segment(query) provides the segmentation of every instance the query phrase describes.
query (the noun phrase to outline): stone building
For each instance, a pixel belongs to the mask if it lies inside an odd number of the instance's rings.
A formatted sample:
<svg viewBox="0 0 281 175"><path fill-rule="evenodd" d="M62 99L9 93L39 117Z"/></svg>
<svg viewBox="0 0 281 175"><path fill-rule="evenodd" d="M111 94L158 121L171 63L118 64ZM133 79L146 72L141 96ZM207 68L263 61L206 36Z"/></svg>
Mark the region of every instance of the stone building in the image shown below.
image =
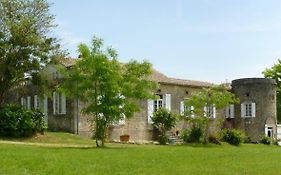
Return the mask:
<svg viewBox="0 0 281 175"><path fill-rule="evenodd" d="M276 94L275 83L273 79L257 78L253 79L241 79L232 81L232 91L239 97L241 104L235 105L231 105L223 110L212 109L211 123L214 123L220 119L225 119L224 127L243 129L252 141L259 141L261 136L265 134L276 139ZM154 140L157 136L157 131L152 127L151 118L153 112L162 107L179 114L183 112L184 108L184 100L189 98L192 93L197 92L214 84L206 82L189 80L176 79L168 77L154 69L151 79L159 83L160 87L153 92L160 97L156 100L139 101L141 112L135 113L131 119L119 121L119 123L110 127L108 136L110 140L119 140L120 135L126 134L130 135L130 140L143 142L141 141ZM66 131L89 137L92 136L90 122L90 118L82 113L83 103L77 99L66 98L63 94L54 91L48 95L38 96L39 92L34 88L29 85L26 92L18 96L19 101L27 108L37 108L42 110L45 114L45 119L48 124L49 129L53 131ZM60 66L71 68L75 63L75 59L59 59L59 65L50 65L43 71L51 82L49 88L53 88L58 81L64 81L58 70ZM182 121L174 130L180 130L185 127ZM218 130L221 128L212 128Z"/></svg>

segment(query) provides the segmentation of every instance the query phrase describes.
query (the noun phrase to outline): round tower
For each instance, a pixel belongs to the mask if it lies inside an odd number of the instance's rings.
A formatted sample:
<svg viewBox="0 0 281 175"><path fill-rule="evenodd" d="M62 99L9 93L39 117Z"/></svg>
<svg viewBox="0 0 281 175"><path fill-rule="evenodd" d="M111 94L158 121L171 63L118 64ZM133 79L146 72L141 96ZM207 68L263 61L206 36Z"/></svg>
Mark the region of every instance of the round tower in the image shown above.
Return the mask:
<svg viewBox="0 0 281 175"><path fill-rule="evenodd" d="M276 129L277 120L276 113L276 83L273 79L263 78L246 78L242 79L232 80L232 90L240 100L240 104L235 105L235 109L234 128L240 129L245 131L246 135L251 141L256 142L260 141L261 137L265 135L273 138L277 138Z"/></svg>

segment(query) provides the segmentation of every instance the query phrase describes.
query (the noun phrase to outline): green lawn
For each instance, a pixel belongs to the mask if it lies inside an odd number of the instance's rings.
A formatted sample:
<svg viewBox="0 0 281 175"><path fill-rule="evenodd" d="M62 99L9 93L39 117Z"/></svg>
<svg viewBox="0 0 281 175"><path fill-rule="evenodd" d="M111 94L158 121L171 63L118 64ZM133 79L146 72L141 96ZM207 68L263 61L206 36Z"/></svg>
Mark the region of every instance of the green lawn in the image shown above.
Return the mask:
<svg viewBox="0 0 281 175"><path fill-rule="evenodd" d="M254 145L249 144L238 147L232 146L225 144L221 146L212 145L206 146L195 145L183 146L163 146L147 145L137 146L118 144L108 144L108 147L103 149L93 148L76 148L54 147L19 145L2 143L0 146L0 175L27 174L25 175L39 174L77 175L92 174L128 174L132 175L139 174L165 174L169 175L184 174L203 174L207 175L212 174L220 175L235 174L239 175L244 174L251 174L255 175L260 174L281 174L281 147L274 146ZM68 137L62 134L57 136L63 138ZM77 136L68 136L74 137L76 141L80 140ZM92 142L91 140L83 140L88 144ZM69 141L68 144L75 144Z"/></svg>

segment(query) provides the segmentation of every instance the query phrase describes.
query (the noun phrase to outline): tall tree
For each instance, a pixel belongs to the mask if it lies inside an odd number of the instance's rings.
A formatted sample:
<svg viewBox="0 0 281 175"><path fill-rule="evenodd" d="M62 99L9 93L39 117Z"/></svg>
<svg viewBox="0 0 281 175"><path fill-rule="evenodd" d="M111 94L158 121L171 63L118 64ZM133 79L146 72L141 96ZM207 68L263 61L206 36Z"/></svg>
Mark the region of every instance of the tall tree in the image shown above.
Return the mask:
<svg viewBox="0 0 281 175"><path fill-rule="evenodd" d="M57 40L49 36L50 29L54 27L54 16L49 13L50 4L43 0L0 0L0 85L0 106L5 103L5 98L9 90L29 78L30 79L34 78L34 83L37 83L39 78L38 73L41 68L49 62L53 55L57 54L59 50L59 46Z"/></svg>
<svg viewBox="0 0 281 175"><path fill-rule="evenodd" d="M106 51L102 50L103 42L101 39L94 37L91 48L90 48L84 44L80 44L78 49L82 58L69 70L64 71L65 79L64 83L62 84L60 88L67 96L79 98L83 102L85 103L85 108L82 110L87 114L93 116L93 125L94 136L97 146L104 146L108 126L117 122L122 119L132 117L133 113L139 110L137 99L147 99L153 97L152 90L156 87L155 83L148 80L148 76L152 73L151 64L147 62L138 63L137 61L132 61L126 64L120 64L117 59L117 54L113 49L109 48Z"/></svg>
<svg viewBox="0 0 281 175"><path fill-rule="evenodd" d="M209 122L210 120L216 112L216 109L222 109L226 107L231 104L239 103L239 99L236 98L234 94L229 91L225 86L226 85L221 85L217 86L213 86L209 88L205 88L202 90L196 93L192 94L190 98L184 102L187 107L193 107L193 109L189 108L189 110L186 110L184 114L184 119L193 122L196 126L205 127L203 130L204 130L204 142L206 143L208 142L209 130ZM196 116L194 117L191 116Z"/></svg>
<svg viewBox="0 0 281 175"><path fill-rule="evenodd" d="M276 94L277 98L276 97L277 106L276 104L277 110L277 119L280 124L281 120L281 60L279 59L278 58L278 63L273 65L271 68L267 68L263 73L266 78L271 78L275 80L277 84L277 90Z"/></svg>

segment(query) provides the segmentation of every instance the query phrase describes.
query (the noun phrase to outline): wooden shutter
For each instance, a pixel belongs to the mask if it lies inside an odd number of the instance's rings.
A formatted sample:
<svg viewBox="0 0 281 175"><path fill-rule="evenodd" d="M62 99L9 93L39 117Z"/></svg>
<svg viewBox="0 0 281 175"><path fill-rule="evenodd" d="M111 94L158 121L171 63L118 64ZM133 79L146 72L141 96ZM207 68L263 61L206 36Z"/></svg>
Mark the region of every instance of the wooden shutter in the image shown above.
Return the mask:
<svg viewBox="0 0 281 175"><path fill-rule="evenodd" d="M153 116L154 108L154 100L150 99L149 99L147 103L147 119L149 124L153 123L152 122L151 117Z"/></svg>
<svg viewBox="0 0 281 175"><path fill-rule="evenodd" d="M181 101L180 104L180 115L184 115L184 108L185 104L184 106L184 101Z"/></svg>
<svg viewBox="0 0 281 175"><path fill-rule="evenodd" d="M125 114L123 113L121 114L122 116L118 123L120 125L125 125L126 121L125 123Z"/></svg>
<svg viewBox="0 0 281 175"><path fill-rule="evenodd" d="M194 110L194 106L192 106L190 107L191 113L191 117L194 118L195 117Z"/></svg>
<svg viewBox="0 0 281 175"><path fill-rule="evenodd" d="M34 95L34 109L39 109L38 100L38 96L36 95Z"/></svg>
<svg viewBox="0 0 281 175"><path fill-rule="evenodd" d="M53 92L53 114L56 114L57 113L57 109L55 108L57 108L57 104L55 103L57 103L56 99L57 101L57 97L55 96L57 96L56 92Z"/></svg>
<svg viewBox="0 0 281 175"><path fill-rule="evenodd" d="M245 116L245 111L246 113L245 108L245 104L243 102L241 105L241 118L244 118Z"/></svg>
<svg viewBox="0 0 281 175"><path fill-rule="evenodd" d="M21 104L24 108L25 106L24 100L25 102L25 100L22 96L21 98Z"/></svg>
<svg viewBox="0 0 281 175"><path fill-rule="evenodd" d="M205 105L204 109L204 113L203 116L206 117L207 117L207 107Z"/></svg>
<svg viewBox="0 0 281 175"><path fill-rule="evenodd" d="M167 103L165 103L167 111L169 111L170 113L171 109L171 94L165 94L165 102Z"/></svg>
<svg viewBox="0 0 281 175"><path fill-rule="evenodd" d="M213 109L213 111L211 112L213 112L211 117L216 118L216 109L215 105L212 105Z"/></svg>
<svg viewBox="0 0 281 175"><path fill-rule="evenodd" d="M31 97L29 95L27 98L27 109L30 109L31 107Z"/></svg>
<svg viewBox="0 0 281 175"><path fill-rule="evenodd" d="M63 94L61 94L61 101L60 99L61 105L60 103L61 107L60 105L61 110L61 114L66 114L66 96Z"/></svg>
<svg viewBox="0 0 281 175"><path fill-rule="evenodd" d="M256 104L255 103L251 103L252 109L251 113L252 111L252 115L250 116L255 117L256 117Z"/></svg>
<svg viewBox="0 0 281 175"><path fill-rule="evenodd" d="M47 95L44 95L43 104L43 112L45 117L44 118L47 125L48 122L48 99Z"/></svg>
<svg viewBox="0 0 281 175"><path fill-rule="evenodd" d="M232 104L229 106L230 110L230 118L234 118L234 111L235 109L234 104Z"/></svg>

